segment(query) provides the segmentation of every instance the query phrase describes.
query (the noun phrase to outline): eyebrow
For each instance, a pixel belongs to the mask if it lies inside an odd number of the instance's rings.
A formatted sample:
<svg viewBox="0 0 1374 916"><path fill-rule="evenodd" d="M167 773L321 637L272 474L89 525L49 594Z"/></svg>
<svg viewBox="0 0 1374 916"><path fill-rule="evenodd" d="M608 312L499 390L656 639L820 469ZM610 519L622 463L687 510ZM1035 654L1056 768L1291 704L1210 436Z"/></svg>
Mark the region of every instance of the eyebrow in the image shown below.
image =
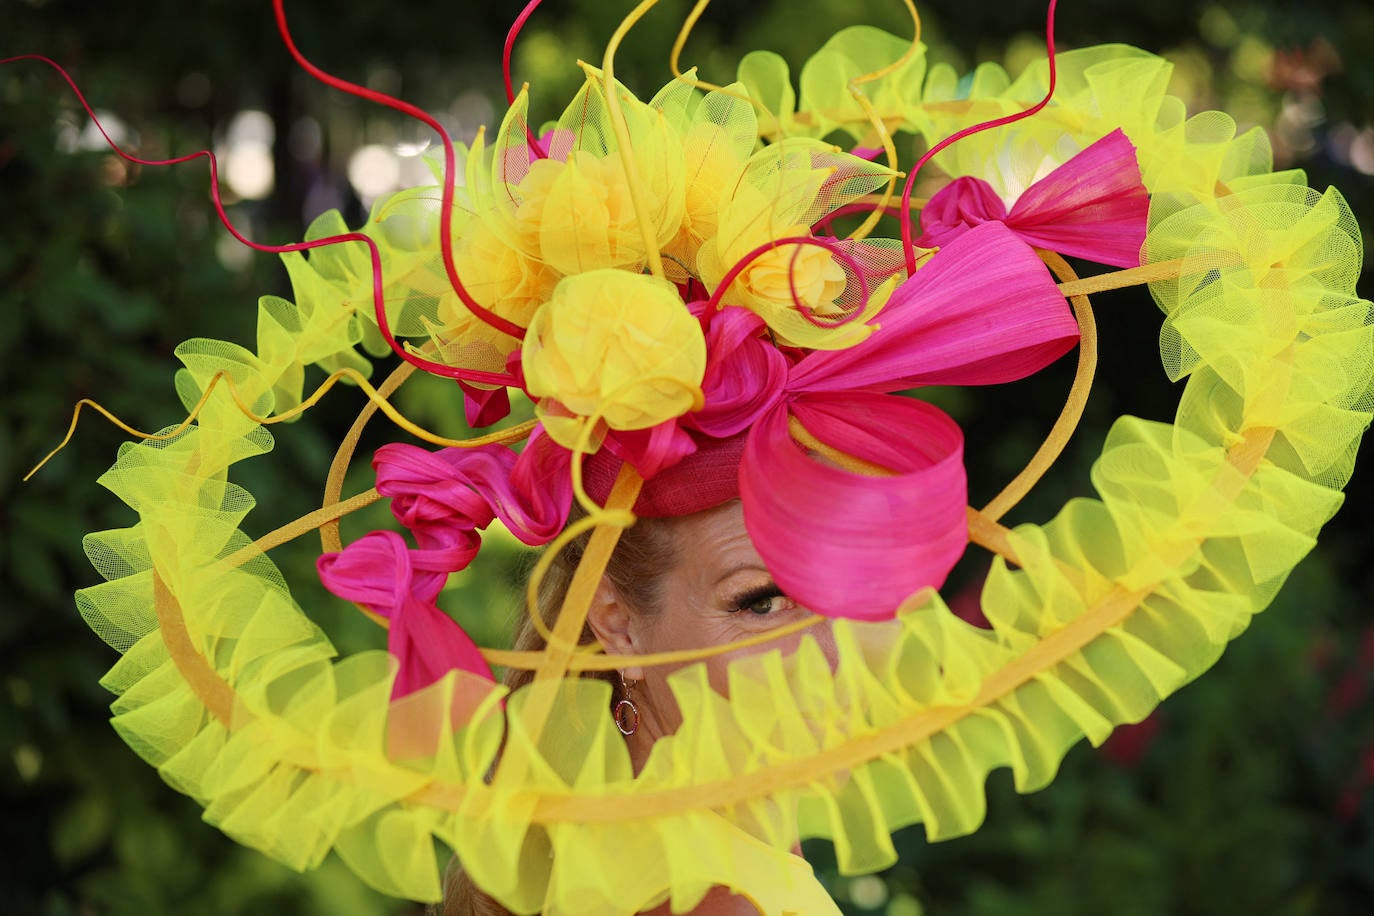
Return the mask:
<svg viewBox="0 0 1374 916"><path fill-rule="evenodd" d="M772 574L763 563L751 563L736 564L714 581L713 585L718 585L732 577L742 572L754 570L766 573L771 580Z"/></svg>

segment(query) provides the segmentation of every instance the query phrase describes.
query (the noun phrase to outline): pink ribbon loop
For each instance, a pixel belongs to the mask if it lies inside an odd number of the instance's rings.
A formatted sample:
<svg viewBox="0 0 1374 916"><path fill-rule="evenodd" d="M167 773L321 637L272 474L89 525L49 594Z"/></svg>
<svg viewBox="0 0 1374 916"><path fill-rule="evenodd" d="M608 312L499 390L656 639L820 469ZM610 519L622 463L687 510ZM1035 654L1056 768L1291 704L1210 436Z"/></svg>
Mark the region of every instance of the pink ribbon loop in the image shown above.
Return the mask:
<svg viewBox="0 0 1374 916"><path fill-rule="evenodd" d="M535 546L548 542L563 528L571 502L570 455L537 430L519 455L500 444L433 451L397 442L380 447L374 457L379 492L393 499L392 508L398 520L415 534L418 545L424 550L447 550L457 559L476 536L475 529L483 528L498 517L522 542ZM450 570L464 569L470 557Z"/></svg>
<svg viewBox="0 0 1374 916"><path fill-rule="evenodd" d="M808 608L825 616L869 620L890 618L905 598L924 588L939 588L967 545L966 488L962 432L952 419L932 405L909 398L857 392L809 394L767 413L748 438L739 472L746 530L782 590ZM789 413L820 441L835 444L843 452L895 472L890 476L870 476L846 470L798 446L789 433Z"/></svg>

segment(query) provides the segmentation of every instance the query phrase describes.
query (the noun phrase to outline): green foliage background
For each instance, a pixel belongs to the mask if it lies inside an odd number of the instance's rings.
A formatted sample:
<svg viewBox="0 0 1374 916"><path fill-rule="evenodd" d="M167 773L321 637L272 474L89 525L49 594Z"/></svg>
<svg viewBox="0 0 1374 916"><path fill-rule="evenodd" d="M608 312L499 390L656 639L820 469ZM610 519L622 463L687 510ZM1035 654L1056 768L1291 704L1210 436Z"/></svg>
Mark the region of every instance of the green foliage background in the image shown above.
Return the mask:
<svg viewBox="0 0 1374 916"><path fill-rule="evenodd" d="M207 200L204 164L123 173L106 152L57 153L59 123L81 124L67 88L40 63L0 66L0 419L0 799L0 910L20 914L383 914L419 912L364 889L336 859L302 877L226 840L120 742L107 724L109 698L96 683L115 657L79 620L70 593L96 579L78 549L83 532L129 524L130 516L95 483L124 435L89 416L70 447L26 485L20 476L58 440L74 402L92 396L138 427L171 425L183 415L171 386L175 344L196 335L251 342L258 294L289 294L282 269L267 255L227 268ZM1374 665L1374 571L1363 523L1373 485L1362 467L1344 511L1277 601L1207 676L1101 750L1076 748L1053 787L1027 799L993 778L988 822L976 836L930 846L913 830L898 836L902 862L881 877L839 878L822 847L807 850L837 898L853 914L1357 914L1374 910ZM204 0L193 6L155 0L113 6L88 0L0 0L0 55L43 52L69 67L97 107L133 126L145 156L175 155L208 146L236 110L262 106L282 125L308 111L329 125L324 168L338 175L348 143L396 141L415 128L327 91L294 70L274 34L268 4ZM1367 129L1374 117L1374 13L1364 2L1115 3L1081 0L1060 10L1061 47L1120 40L1167 53L1179 63L1178 91L1255 123L1278 124L1281 152L1317 186L1339 185L1368 230L1374 223L1374 182L1333 153L1338 124ZM298 42L325 69L440 108L465 87L479 87L499 104L499 44L517 4L337 5L293 0L289 9ZM1109 419L1123 412L1166 419L1176 396L1161 376L1154 351L1159 315L1147 298L1119 292L1098 302L1106 358L1085 426L1057 472L1020 511L1020 519L1044 518L1067 497L1082 492ZM768 46L799 62L842 26L865 21L902 33L910 27L897 0L775 0L750 5L717 0L687 51L708 77L727 78L743 51ZM1023 462L1066 385L1054 372L986 398L937 392L968 430L970 464L975 500ZM247 470L262 532L311 509L339 434L362 401L340 389L305 424L279 429L277 455ZM595 59L623 9L607 0L550 0L521 39L516 73L534 85L536 113L551 116L579 79L571 58ZM928 4L922 11L932 55L966 69L979 59L1004 59L1012 70L1038 47L1042 5L1018 1ZM447 601L499 642L522 556L500 542L477 572L454 583ZM301 237L304 183L279 151L278 192L270 201L235 205L232 215L258 240L280 242ZM688 2L665 0L620 57L618 72L646 93L667 79L666 49ZM382 643L378 630L305 585L297 592L345 651ZM418 421L445 428L460 423L456 392L435 382L408 392L406 407ZM312 583L312 543L280 555L293 582ZM1282 76L1275 59L1322 70L1313 88ZM207 78L209 94L193 105L179 89L193 72ZM378 427L360 453L387 437Z"/></svg>

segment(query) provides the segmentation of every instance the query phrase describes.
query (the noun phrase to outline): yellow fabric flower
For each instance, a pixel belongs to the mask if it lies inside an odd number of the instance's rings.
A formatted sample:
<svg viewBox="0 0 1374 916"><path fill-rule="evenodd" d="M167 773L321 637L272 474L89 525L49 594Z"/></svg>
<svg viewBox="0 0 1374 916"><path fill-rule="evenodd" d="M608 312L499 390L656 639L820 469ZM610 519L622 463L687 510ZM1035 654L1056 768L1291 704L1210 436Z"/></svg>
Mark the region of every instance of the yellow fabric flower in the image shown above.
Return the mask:
<svg viewBox="0 0 1374 916"><path fill-rule="evenodd" d="M817 246L788 244L761 254L744 270L737 281L747 299L763 307L765 314L776 308L793 309L795 301L800 301L818 318L837 317L844 311L836 302L846 286L845 272L828 250ZM811 235L805 226L793 226L782 231L781 237L805 237Z"/></svg>
<svg viewBox="0 0 1374 916"><path fill-rule="evenodd" d="M511 247L484 222L474 221L465 232L455 253L455 265L466 289L479 304L520 325L527 326L536 310L550 297L560 275L544 264ZM455 298L454 304L460 311L467 312Z"/></svg>
<svg viewBox="0 0 1374 916"><path fill-rule="evenodd" d="M817 326L799 311L804 307L817 322L837 319L847 310L838 301L847 288L847 273L831 252L814 244L786 244L756 256L733 281L723 300L725 304L745 306L763 318L782 342L819 349L830 349L853 345L870 332L858 321L832 327ZM713 286L721 282L732 267L756 248L778 239L812 236L808 226L774 227L758 222L723 245L724 233L708 241L699 252L698 262L704 279Z"/></svg>
<svg viewBox="0 0 1374 916"><path fill-rule="evenodd" d="M560 275L547 266L511 247L485 223L474 219L467 226L455 252L455 267L466 289L475 300L498 315L522 326L528 326L538 308L551 296ZM453 365L493 372L504 371L507 356L519 347L519 340L491 327L471 313L450 288L439 297L434 321L426 325L431 338L437 346L439 359Z"/></svg>
<svg viewBox="0 0 1374 916"><path fill-rule="evenodd" d="M812 238L811 225L828 213L878 186L889 174L882 168L814 141L789 140L754 153L738 181L729 186L716 211L716 232L699 247L696 262L701 279L709 289L717 288L734 266L756 249L784 238ZM726 304L747 307L765 320L779 342L814 349L839 349L854 345L872 333L865 323L876 312L873 301L858 303L858 289L839 258L818 244L786 244L755 257L732 281L722 300ZM861 306L864 313L842 323L837 320Z"/></svg>
<svg viewBox="0 0 1374 916"><path fill-rule="evenodd" d="M584 151L572 151L565 162L552 159L536 160L519 186L521 201L514 214L518 234L528 251L536 251L545 263L564 275L605 268L636 267L646 259L645 246L622 165L618 157L600 157Z"/></svg>
<svg viewBox="0 0 1374 916"><path fill-rule="evenodd" d="M747 161L747 151L742 157L726 140L725 131L712 123L696 124L683 139L685 171L687 178L684 213L680 231L664 251L690 270L694 269L697 252L703 242L716 234L722 191L736 185Z"/></svg>
<svg viewBox="0 0 1374 916"><path fill-rule="evenodd" d="M678 274L696 273L697 252L702 244L717 233L720 209L738 185L757 142L757 123L752 106L738 84L695 99L689 91L684 98L681 83L673 83L656 97L653 104L661 107L680 138L684 180L684 211L680 230L663 252L679 263Z"/></svg>
<svg viewBox="0 0 1374 916"><path fill-rule="evenodd" d="M527 97L522 91L503 121L491 154L481 156L482 167L468 169L468 188L480 210L506 242L564 275L608 268L641 269L648 259L643 221L659 250L676 236L683 219L683 159L681 142L662 112L654 110L617 84L621 108L635 142L630 150L641 212L637 212L625 160L615 140L600 72L588 67L588 79L546 138L547 158L531 159L527 135Z"/></svg>
<svg viewBox="0 0 1374 916"><path fill-rule="evenodd" d="M523 343L522 360L528 392L539 400L538 413L552 437L567 448L574 448L585 417L599 416L611 429L630 430L647 428L701 407L705 399L700 386L705 368L705 341L697 320L686 310L672 283L646 275L604 268L564 278L555 289L551 300L536 313Z"/></svg>

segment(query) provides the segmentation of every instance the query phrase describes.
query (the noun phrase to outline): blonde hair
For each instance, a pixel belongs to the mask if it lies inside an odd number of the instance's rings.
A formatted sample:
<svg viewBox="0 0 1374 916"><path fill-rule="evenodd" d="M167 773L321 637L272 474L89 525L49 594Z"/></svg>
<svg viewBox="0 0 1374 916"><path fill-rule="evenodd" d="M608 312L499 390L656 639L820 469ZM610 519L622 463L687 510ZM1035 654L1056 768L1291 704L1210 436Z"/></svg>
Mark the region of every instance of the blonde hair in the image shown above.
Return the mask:
<svg viewBox="0 0 1374 916"><path fill-rule="evenodd" d="M630 528L623 531L605 571L605 576L627 607L637 614L654 614L659 606L662 574L675 560L676 546L672 533L672 519L641 519ZM447 869L443 902L431 910L433 916L509 916L510 912L474 885L455 857ZM552 627L586 548L590 535L583 535L569 543L553 561L540 584L537 595L538 612L546 626ZM522 601L512 647L521 651L542 651L546 644ZM511 693L531 682L534 672L527 668L507 668L502 680ZM611 684L612 706L623 696L621 682L616 671L585 672L580 676L602 679ZM595 635L585 623L578 643L587 645L595 640ZM581 516L581 510L575 504L570 523Z"/></svg>

